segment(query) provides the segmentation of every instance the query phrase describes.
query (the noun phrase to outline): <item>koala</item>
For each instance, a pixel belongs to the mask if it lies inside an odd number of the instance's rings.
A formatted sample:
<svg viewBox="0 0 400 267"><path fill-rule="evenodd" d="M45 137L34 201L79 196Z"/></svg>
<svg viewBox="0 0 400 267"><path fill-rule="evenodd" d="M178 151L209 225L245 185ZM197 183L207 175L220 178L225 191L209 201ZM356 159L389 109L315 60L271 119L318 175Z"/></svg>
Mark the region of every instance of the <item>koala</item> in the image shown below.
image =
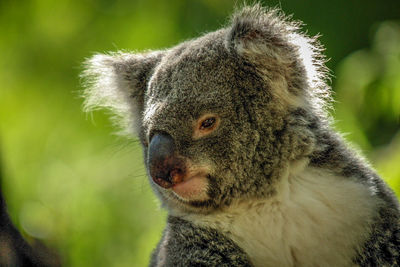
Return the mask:
<svg viewBox="0 0 400 267"><path fill-rule="evenodd" d="M140 139L150 184L168 213L167 222L160 241L152 254L150 266L400 266L400 214L399 203L391 190L360 155L348 146L341 135L335 132L328 110L330 94L321 46L315 38L309 37L301 32L300 23L291 21L278 10L255 4L241 9L234 13L226 27L168 49L141 53L119 52L95 55L87 61L83 75L87 82L84 92L86 110L109 109L122 132Z"/></svg>

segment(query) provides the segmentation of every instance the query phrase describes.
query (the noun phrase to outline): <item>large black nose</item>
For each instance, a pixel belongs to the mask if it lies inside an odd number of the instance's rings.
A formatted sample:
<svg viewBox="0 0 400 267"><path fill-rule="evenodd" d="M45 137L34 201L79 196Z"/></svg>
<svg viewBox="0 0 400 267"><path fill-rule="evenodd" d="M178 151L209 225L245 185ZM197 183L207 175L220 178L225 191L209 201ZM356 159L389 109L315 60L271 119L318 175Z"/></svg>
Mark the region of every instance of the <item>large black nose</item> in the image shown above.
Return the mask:
<svg viewBox="0 0 400 267"><path fill-rule="evenodd" d="M183 172L183 166L182 161L178 158L176 154L174 140L169 134L165 133L156 133L152 138L149 145L148 152L148 166L150 174L154 182L160 186L164 188L168 188L176 183L180 182Z"/></svg>

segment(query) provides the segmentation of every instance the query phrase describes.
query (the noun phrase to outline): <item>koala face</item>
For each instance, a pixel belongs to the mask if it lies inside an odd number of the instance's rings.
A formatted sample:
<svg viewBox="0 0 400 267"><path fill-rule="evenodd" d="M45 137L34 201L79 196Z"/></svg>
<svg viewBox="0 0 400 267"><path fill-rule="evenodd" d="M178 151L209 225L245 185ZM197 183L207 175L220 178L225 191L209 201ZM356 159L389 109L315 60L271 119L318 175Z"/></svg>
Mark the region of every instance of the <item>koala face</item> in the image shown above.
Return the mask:
<svg viewBox="0 0 400 267"><path fill-rule="evenodd" d="M251 130L249 116L245 111L245 104L239 96L239 79L246 80L253 87L259 79L251 80L248 71L254 72L250 76L254 79L255 73L250 67L244 76L240 61L225 48L223 41L223 32L216 32L197 40L185 43L167 52L155 70L148 83L148 93L145 97L142 141L145 147L145 158L151 180L162 199L204 209L217 206L241 191L236 189L245 187L240 183L251 184L250 179L244 180L243 169L239 166L250 166L247 158L254 150L257 133Z"/></svg>
<svg viewBox="0 0 400 267"><path fill-rule="evenodd" d="M87 109L107 108L113 111L122 127L129 133L135 132L142 142L146 167L154 190L168 208L190 211L209 211L229 204L234 200L262 196L273 193L276 177L289 162L304 155L310 142L300 132L294 133L288 130L291 115L300 109L313 110L320 99L315 92L323 84L317 70L318 66L311 40L298 33L295 26L283 20L276 20L278 14L274 11L268 12L257 6L246 9L235 15L229 27L183 43L171 49L140 54L126 53L115 53L107 55L97 55L88 60L85 75L89 83L85 94Z"/></svg>

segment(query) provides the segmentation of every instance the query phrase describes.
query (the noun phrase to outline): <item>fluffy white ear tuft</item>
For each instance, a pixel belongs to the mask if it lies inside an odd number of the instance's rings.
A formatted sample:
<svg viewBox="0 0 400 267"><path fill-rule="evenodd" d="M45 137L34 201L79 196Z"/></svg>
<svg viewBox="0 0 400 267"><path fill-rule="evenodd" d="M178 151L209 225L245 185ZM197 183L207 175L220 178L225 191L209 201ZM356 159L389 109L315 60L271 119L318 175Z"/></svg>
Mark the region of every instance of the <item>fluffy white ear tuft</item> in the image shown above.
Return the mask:
<svg viewBox="0 0 400 267"><path fill-rule="evenodd" d="M300 32L301 23L294 21L290 21L290 18L284 16L279 10L273 9L267 9L258 4L252 6L244 7L233 15L226 39L226 48L242 56L255 65L266 80L271 83L271 87L276 88L273 93L276 97L284 103L291 105L300 106L304 105L303 99L312 99L311 105L322 109L329 95L330 89L325 82L327 70L324 65L324 58L321 54L321 48L316 39L308 37Z"/></svg>
<svg viewBox="0 0 400 267"><path fill-rule="evenodd" d="M122 128L122 132L126 134L139 133L139 121L143 109L144 95L146 91L148 81L155 67L160 61L164 53L159 51L141 54L137 54L121 52L106 54L98 54L88 59L85 63L85 71L81 74L85 82L85 90L83 94L85 98L84 107L85 111L91 111L99 109L105 109L110 110L115 117L115 122Z"/></svg>

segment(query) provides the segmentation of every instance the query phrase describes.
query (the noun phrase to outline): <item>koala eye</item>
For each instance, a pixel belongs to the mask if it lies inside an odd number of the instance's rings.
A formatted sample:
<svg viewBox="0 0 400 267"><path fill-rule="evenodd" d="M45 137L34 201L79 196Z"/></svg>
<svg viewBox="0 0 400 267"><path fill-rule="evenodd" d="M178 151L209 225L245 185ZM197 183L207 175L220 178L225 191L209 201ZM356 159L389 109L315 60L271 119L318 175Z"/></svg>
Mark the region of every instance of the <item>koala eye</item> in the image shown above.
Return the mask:
<svg viewBox="0 0 400 267"><path fill-rule="evenodd" d="M213 127L214 123L215 125L216 119L215 117L211 117L209 118L208 118L203 121L202 122L200 126L200 130L208 129L209 128Z"/></svg>
<svg viewBox="0 0 400 267"><path fill-rule="evenodd" d="M209 134L210 133L214 131L219 125L220 121L219 117L213 114L207 114L200 117L195 124L194 128L193 137L193 138L197 139Z"/></svg>

